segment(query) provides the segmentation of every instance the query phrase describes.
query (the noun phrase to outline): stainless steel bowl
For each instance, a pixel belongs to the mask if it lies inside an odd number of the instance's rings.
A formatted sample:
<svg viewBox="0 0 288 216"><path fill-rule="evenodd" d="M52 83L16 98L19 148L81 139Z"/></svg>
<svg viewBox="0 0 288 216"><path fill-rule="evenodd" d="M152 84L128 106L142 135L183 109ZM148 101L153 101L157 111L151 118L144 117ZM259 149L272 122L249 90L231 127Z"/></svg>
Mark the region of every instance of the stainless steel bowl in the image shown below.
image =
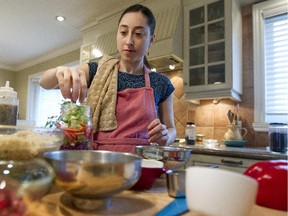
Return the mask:
<svg viewBox="0 0 288 216"><path fill-rule="evenodd" d="M77 208L87 210L91 210L106 207L109 200L113 195L130 188L138 181L141 173L141 159L139 156L128 153L124 153L105 151L79 150L69 150L65 151L57 151L47 152L43 155L51 164L54 169L56 175L55 182L56 185L72 195L72 201Z"/></svg>
<svg viewBox="0 0 288 216"><path fill-rule="evenodd" d="M148 159L152 159L159 160L163 161L165 166L169 167L171 169L178 169L185 168L186 164L190 158L191 156L191 149L184 148L171 146L152 146L148 145L146 146L135 146L135 150L138 155L144 158Z"/></svg>
<svg viewBox="0 0 288 216"><path fill-rule="evenodd" d="M136 154L144 158L151 159L156 159L166 161L180 161L184 162L188 161L191 156L191 149L187 149L179 147L169 146L152 146L146 145L148 146L136 146L135 148Z"/></svg>

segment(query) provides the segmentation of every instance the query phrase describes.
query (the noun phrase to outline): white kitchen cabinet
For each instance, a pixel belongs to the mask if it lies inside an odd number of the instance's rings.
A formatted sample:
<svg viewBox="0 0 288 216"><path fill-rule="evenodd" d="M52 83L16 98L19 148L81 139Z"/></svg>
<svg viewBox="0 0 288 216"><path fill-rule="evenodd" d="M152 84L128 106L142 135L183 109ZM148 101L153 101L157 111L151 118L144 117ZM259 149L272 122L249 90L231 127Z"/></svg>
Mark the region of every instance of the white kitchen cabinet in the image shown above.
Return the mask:
<svg viewBox="0 0 288 216"><path fill-rule="evenodd" d="M183 67L184 73L184 90L186 95L186 99L190 100L213 99L230 98L236 101L241 101L242 87L242 26L241 22L242 18L239 2L238 0L183 0L184 12L184 63Z"/></svg>
<svg viewBox="0 0 288 216"><path fill-rule="evenodd" d="M245 172L247 169L249 167L255 163L261 161L261 160L248 159L240 158L229 157L219 156L210 155L198 154L194 154L192 153L190 160L187 162L186 167L193 166L206 166L206 167L210 165L218 165L219 167L220 168L241 173Z"/></svg>

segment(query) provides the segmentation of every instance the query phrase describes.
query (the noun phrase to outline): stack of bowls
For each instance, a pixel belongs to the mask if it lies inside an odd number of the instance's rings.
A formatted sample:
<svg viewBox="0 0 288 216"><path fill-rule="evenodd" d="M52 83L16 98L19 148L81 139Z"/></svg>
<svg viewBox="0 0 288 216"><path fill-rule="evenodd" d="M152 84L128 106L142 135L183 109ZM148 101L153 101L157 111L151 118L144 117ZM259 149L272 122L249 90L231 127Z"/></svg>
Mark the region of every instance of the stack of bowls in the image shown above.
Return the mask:
<svg viewBox="0 0 288 216"><path fill-rule="evenodd" d="M58 129L34 127L18 126L12 126L0 125L0 177L4 177L12 180L19 184L19 190L22 196L27 196L34 201L39 199L49 192L53 182L54 176L54 172L51 166L43 158L43 154L46 152L58 149L63 141L64 137L63 130Z"/></svg>

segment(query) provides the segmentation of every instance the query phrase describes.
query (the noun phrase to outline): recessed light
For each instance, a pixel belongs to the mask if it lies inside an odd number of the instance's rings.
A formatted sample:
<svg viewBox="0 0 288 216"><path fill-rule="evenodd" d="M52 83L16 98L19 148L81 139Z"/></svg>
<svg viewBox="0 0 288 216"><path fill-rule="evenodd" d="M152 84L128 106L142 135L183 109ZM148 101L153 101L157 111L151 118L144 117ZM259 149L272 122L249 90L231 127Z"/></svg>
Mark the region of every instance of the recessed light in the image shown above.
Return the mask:
<svg viewBox="0 0 288 216"><path fill-rule="evenodd" d="M175 65L169 65L169 69L171 70L175 69Z"/></svg>
<svg viewBox="0 0 288 216"><path fill-rule="evenodd" d="M59 22L63 22L65 19L65 17L61 16L56 16L56 18Z"/></svg>

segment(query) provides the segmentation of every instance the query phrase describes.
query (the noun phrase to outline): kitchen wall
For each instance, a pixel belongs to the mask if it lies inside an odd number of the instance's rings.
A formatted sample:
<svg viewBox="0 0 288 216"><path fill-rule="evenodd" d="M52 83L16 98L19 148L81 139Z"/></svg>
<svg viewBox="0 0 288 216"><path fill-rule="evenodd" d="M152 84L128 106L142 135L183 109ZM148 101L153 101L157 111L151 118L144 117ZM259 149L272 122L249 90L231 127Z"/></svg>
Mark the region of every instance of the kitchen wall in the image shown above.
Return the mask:
<svg viewBox="0 0 288 216"><path fill-rule="evenodd" d="M216 138L220 143L227 129L228 122L227 113L230 108L234 112L236 112L236 107L237 103L229 99L220 100L218 104L213 104L212 100L205 100L200 102L200 105L195 105L184 100L186 99L183 90L183 76L182 71L172 71L174 72L164 73L169 76L176 89L174 93L174 106L175 122L177 130L177 137L184 138L186 121L195 121L196 125L196 132L204 134L206 138ZM252 10L252 6L247 6L242 8L243 42L243 57L243 93L239 111L241 123L248 131L246 138L248 142L247 147L264 147L268 146L268 137L267 133L261 133L255 132L252 126L254 119L254 88L253 65L253 48Z"/></svg>
<svg viewBox="0 0 288 216"><path fill-rule="evenodd" d="M10 87L15 88L16 84L16 72L8 70L2 69L0 67L0 86L5 86L7 80L8 81L10 82Z"/></svg>
<svg viewBox="0 0 288 216"><path fill-rule="evenodd" d="M195 121L197 128L197 133L203 133L208 138L215 138L220 141L223 137L227 129L228 120L227 115L228 110L236 111L236 103L228 99L222 100L217 104L213 104L211 100L201 101L200 105L195 105L186 101L183 91L183 76L182 71L173 71L165 74L170 77L176 89L174 93L174 103L175 121L177 129L177 137L184 138L184 134L185 126L187 121ZM247 138L249 147L263 147L268 146L268 137L267 133L258 133L254 131L252 126L254 118L254 95L253 62L253 54L252 15L252 6L247 6L242 9L243 23L243 92L242 101L240 104L240 115L243 127L247 128L248 132ZM18 96L20 100L19 113L19 119L26 119L26 113L28 81L28 77L33 74L38 73L52 67L79 61L80 50L78 49L71 52L34 66L18 72L9 71L0 69L0 86L4 85L6 80L10 81L13 88L18 92Z"/></svg>

